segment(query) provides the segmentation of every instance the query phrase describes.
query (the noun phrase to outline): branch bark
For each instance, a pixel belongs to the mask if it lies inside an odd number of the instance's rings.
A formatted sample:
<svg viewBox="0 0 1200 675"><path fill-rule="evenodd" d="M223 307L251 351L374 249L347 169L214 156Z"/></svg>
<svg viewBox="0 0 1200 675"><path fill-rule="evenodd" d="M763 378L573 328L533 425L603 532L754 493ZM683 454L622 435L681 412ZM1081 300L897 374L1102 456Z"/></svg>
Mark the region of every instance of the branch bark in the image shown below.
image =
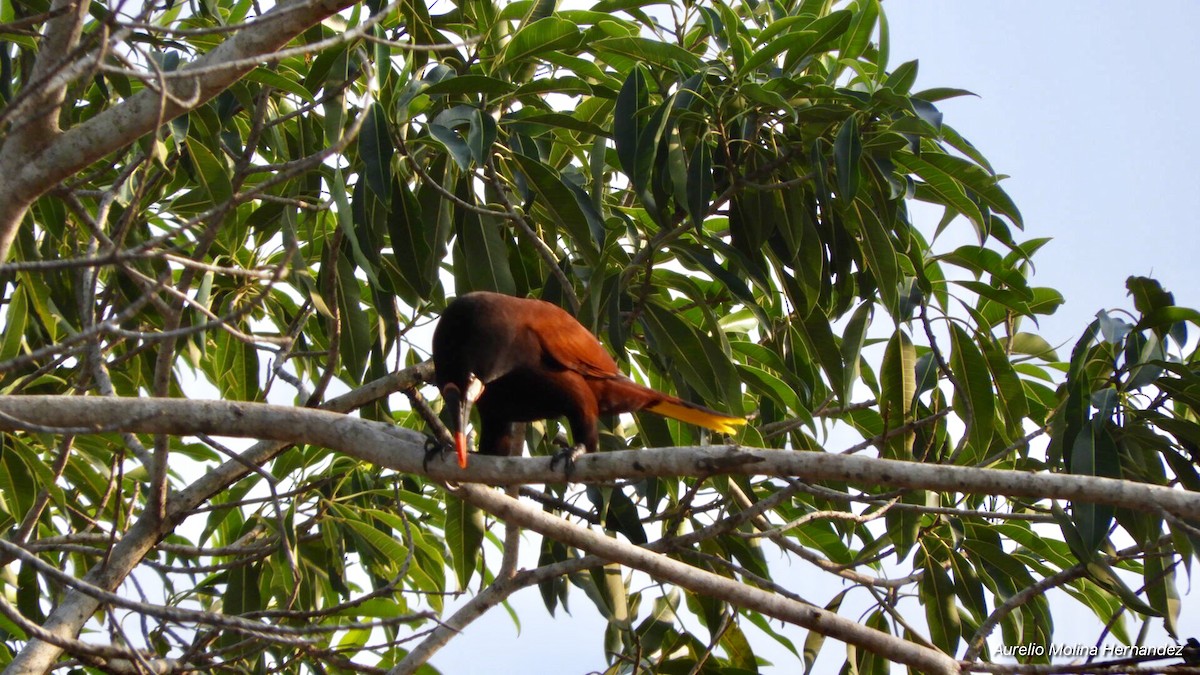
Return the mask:
<svg viewBox="0 0 1200 675"><path fill-rule="evenodd" d="M480 485L462 484L454 493L462 499L492 514L510 524L516 524L589 553L647 573L653 578L668 581L681 587L815 631L819 633L863 648L890 660L911 666L920 673L960 673L958 662L945 654L887 634L823 609L720 576L575 525Z"/></svg>
<svg viewBox="0 0 1200 675"><path fill-rule="evenodd" d="M475 482L501 485L563 482L562 470L551 470L547 459L474 455L469 468L461 469L447 457L431 460L425 470L424 436L415 431L322 410L263 404L205 400L50 396L0 396L0 431L16 431L27 425L41 429L59 427L78 433L107 431L188 435L200 433L320 445L393 470L457 482ZM809 481L835 481L855 484L1086 502L1118 506L1151 513L1167 513L1187 519L1200 519L1200 494L1159 486L1108 478L943 465L814 452L792 452L723 445L617 451L586 455L577 461L571 479L584 484L662 476L733 475L789 476Z"/></svg>

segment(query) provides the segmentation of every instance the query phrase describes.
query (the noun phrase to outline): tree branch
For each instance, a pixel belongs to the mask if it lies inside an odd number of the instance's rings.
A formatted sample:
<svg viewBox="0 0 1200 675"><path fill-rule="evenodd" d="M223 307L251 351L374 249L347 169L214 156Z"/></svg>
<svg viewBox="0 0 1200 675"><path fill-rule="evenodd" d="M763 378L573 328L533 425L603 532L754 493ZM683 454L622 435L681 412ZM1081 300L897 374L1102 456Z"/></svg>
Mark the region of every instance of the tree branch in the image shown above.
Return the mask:
<svg viewBox="0 0 1200 675"><path fill-rule="evenodd" d="M461 469L446 457L432 459L424 470L424 436L417 431L322 410L252 403L203 400L50 396L0 396L0 430L17 431L25 424L46 428L69 424L77 434L87 428L182 435L207 434L253 438L290 443L317 444L392 470L443 480L497 484L562 483L562 471L551 470L545 458L473 456L470 468ZM577 461L571 480L586 483L639 479L653 476L730 475L790 476L810 481L833 481L903 488L1089 502L1155 513L1160 510L1187 519L1200 519L1200 494L1131 481L1097 477L943 465L814 452L794 452L723 445L617 451L585 455Z"/></svg>
<svg viewBox="0 0 1200 675"><path fill-rule="evenodd" d="M923 673L959 673L958 664L952 657L884 633L823 609L806 604L693 567L670 558L577 526L480 485L463 484L454 492L458 497L502 519L587 552L649 574L653 578L666 581L699 593L797 625L863 648L891 660L909 665Z"/></svg>

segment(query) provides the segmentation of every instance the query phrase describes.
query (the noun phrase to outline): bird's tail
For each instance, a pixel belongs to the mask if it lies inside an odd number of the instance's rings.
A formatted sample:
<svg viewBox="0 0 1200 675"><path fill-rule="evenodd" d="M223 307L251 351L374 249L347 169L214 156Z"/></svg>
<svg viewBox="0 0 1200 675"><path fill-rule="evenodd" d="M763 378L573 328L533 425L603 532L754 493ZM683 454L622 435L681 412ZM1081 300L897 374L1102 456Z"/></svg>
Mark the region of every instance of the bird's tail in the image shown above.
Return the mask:
<svg viewBox="0 0 1200 675"><path fill-rule="evenodd" d="M646 410L674 419L706 428L720 433L733 434L737 432L737 428L747 423L744 418L729 416L696 404L671 397L646 406Z"/></svg>

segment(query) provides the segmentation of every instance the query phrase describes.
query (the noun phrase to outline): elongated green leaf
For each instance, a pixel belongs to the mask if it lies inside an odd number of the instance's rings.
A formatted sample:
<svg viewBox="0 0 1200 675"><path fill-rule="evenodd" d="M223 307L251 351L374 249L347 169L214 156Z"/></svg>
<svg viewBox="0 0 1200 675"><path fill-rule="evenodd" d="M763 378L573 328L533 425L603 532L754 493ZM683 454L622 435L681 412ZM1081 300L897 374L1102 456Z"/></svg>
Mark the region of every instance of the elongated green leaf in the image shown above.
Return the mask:
<svg viewBox="0 0 1200 675"><path fill-rule="evenodd" d="M429 134L445 147L461 170L465 172L470 169L473 155L466 141L455 131L440 124L434 123L428 126Z"/></svg>
<svg viewBox="0 0 1200 675"><path fill-rule="evenodd" d="M234 193L227 166L202 143L193 141L188 142L187 147L195 166L198 178L201 182L211 204L217 204L229 201Z"/></svg>
<svg viewBox="0 0 1200 675"><path fill-rule="evenodd" d="M337 277L336 286L337 302L341 328L340 353L343 365L351 381L361 381L370 353L372 339L369 320L361 305L361 294L359 282L354 273L354 267L346 256L338 256L336 268Z"/></svg>
<svg viewBox="0 0 1200 675"><path fill-rule="evenodd" d="M1072 448L1071 473L1079 475L1121 478L1119 450L1105 420L1097 415L1076 438ZM1073 521L1088 552L1097 551L1106 539L1114 516L1114 510L1111 506L1075 501L1072 505Z"/></svg>
<svg viewBox="0 0 1200 675"><path fill-rule="evenodd" d="M978 205L967 196L961 185L954 177L938 167L914 155L896 153L891 158L904 169L919 176L940 202L952 208L969 219L976 227L981 245L986 240L990 230L990 225L985 219Z"/></svg>
<svg viewBox="0 0 1200 675"><path fill-rule="evenodd" d="M419 300L428 299L433 289L437 264L432 258L432 229L423 222L420 205L408 185L394 180L391 205L386 221L397 273L406 284L404 288L397 289L409 304L414 304Z"/></svg>
<svg viewBox="0 0 1200 675"><path fill-rule="evenodd" d="M556 224L571 236L577 251L591 264L596 264L599 259L598 247L589 227L589 220L580 204L577 195L568 188L553 169L534 158L516 152L513 156L535 192L540 198L538 204L548 212Z"/></svg>
<svg viewBox="0 0 1200 675"><path fill-rule="evenodd" d="M805 666L804 675L811 673L825 640L825 635L817 631L809 631L804 643L803 652ZM825 606L826 612L837 613L848 591L843 589Z"/></svg>
<svg viewBox="0 0 1200 675"><path fill-rule="evenodd" d="M613 64L616 65L626 59L636 63L643 63L666 70L688 72L698 69L701 65L699 57L684 49L670 43L639 37L612 37L593 41L588 45L598 59L613 62L613 56L624 57Z"/></svg>
<svg viewBox="0 0 1200 675"><path fill-rule="evenodd" d="M520 64L538 55L548 52L573 50L582 40L582 33L573 22L554 16L548 16L521 28L506 46L499 60L499 66Z"/></svg>
<svg viewBox="0 0 1200 675"><path fill-rule="evenodd" d="M835 166L839 190L839 197L849 204L854 198L858 191L860 171L860 162L862 151L862 142L856 117L851 115L842 126L838 133L834 145Z"/></svg>
<svg viewBox="0 0 1200 675"><path fill-rule="evenodd" d="M712 154L708 144L702 141L692 150L687 169L686 206L693 224L698 232L703 231L703 224L708 214L709 205L715 188L713 177Z"/></svg>
<svg viewBox="0 0 1200 675"><path fill-rule="evenodd" d="M297 80L280 73L259 66L244 76L244 80L259 82L294 95L310 103L315 101L312 93Z"/></svg>
<svg viewBox="0 0 1200 675"><path fill-rule="evenodd" d="M839 38L851 27L853 16L849 10L838 10L817 19L807 26L804 30L812 33L812 37L804 44L795 45L788 49L784 69L788 72L792 71L802 59L816 53L830 42Z"/></svg>
<svg viewBox="0 0 1200 675"><path fill-rule="evenodd" d="M1008 438L1013 439L1023 435L1023 421L1029 413L1029 409L1024 388L1011 362L1001 350L999 345L988 339L983 340L983 351L993 380L999 409L1004 411L1004 417Z"/></svg>
<svg viewBox="0 0 1200 675"><path fill-rule="evenodd" d="M916 360L915 349L908 335L902 329L896 331L889 341L884 354L880 375L881 397L881 413L885 419L889 430L901 428L912 421L911 407L916 391L916 381L915 370ZM911 430L889 440L886 445L889 459L911 459L915 434Z"/></svg>
<svg viewBox="0 0 1200 675"><path fill-rule="evenodd" d="M998 184L998 179L982 167L965 159L944 153L930 152L922 152L921 160L933 165L971 191L985 204L994 211L1009 217L1018 228L1024 226L1021 214L1012 200Z"/></svg>
<svg viewBox="0 0 1200 675"><path fill-rule="evenodd" d="M850 60L858 59L866 50L875 32L876 27L880 20L880 6L878 0L864 0L858 3L852 19L851 25L842 37L839 49L839 55L841 59ZM886 66L886 59L882 59L878 64L881 72Z"/></svg>
<svg viewBox="0 0 1200 675"><path fill-rule="evenodd" d="M970 441L980 458L986 453L993 434L996 401L993 395L987 363L974 341L959 325L953 323L951 331L951 345L950 366L959 386L954 395L963 401L962 411L968 418L970 425Z"/></svg>
<svg viewBox="0 0 1200 675"><path fill-rule="evenodd" d="M1163 618L1166 631L1173 637L1178 638L1178 622L1181 609L1181 601L1176 585L1176 577L1172 559L1159 556L1147 556L1144 569L1144 585L1149 603Z"/></svg>
<svg viewBox="0 0 1200 675"><path fill-rule="evenodd" d="M28 305L26 299L26 293L23 285L18 284L10 296L6 311L3 336L0 340L0 362L4 362L17 356L21 350L28 318Z"/></svg>
<svg viewBox="0 0 1200 675"><path fill-rule="evenodd" d="M457 287L461 292L484 290L512 295L516 293L516 286L511 268L509 252L499 224L492 218L483 218L474 213L468 213L466 209L457 209L456 214L456 230L458 234L455 261L455 267ZM465 189L460 189L460 199L466 196Z"/></svg>
<svg viewBox="0 0 1200 675"><path fill-rule="evenodd" d="M452 496L447 494L445 506L445 534L452 565L458 582L459 591L466 589L476 569L484 536L484 514L476 507Z"/></svg>
<svg viewBox="0 0 1200 675"><path fill-rule="evenodd" d="M767 44L756 48L747 58L741 69L743 72L752 71L772 61L785 51L795 48L806 49L817 37L817 32L810 30L786 33L777 37Z"/></svg>
<svg viewBox="0 0 1200 675"><path fill-rule="evenodd" d="M873 209L857 200L854 205L863 234L864 251L867 255L868 265L874 275L880 297L886 309L894 316L900 316L899 284L901 280L899 262L889 229L885 223L881 221Z"/></svg>
<svg viewBox="0 0 1200 675"><path fill-rule="evenodd" d="M480 94L487 96L502 96L511 93L517 89L517 85L509 81L478 74L466 74L444 79L434 83L425 88L422 93L428 96L445 95Z"/></svg>
<svg viewBox="0 0 1200 675"><path fill-rule="evenodd" d="M873 318L874 306L870 303L863 302L856 310L847 324L842 337L841 352L846 371L846 386L851 387L859 380L861 361L861 352L866 340L867 331ZM844 391L840 393L843 400L850 400L852 391Z"/></svg>
<svg viewBox="0 0 1200 675"><path fill-rule="evenodd" d="M615 106L613 122L613 136L619 161L622 169L634 184L641 189L648 183L650 170L652 165L654 148L645 146L647 139L643 137L643 130L646 126L641 116L649 104L649 92L646 76L641 66L633 68L622 87Z"/></svg>
<svg viewBox="0 0 1200 675"><path fill-rule="evenodd" d="M828 320L817 311L804 320L794 324L808 345L813 349L821 367L829 379L830 389L835 393L847 390L844 365L840 351L835 341ZM848 400L842 402L849 404Z"/></svg>
<svg viewBox="0 0 1200 675"><path fill-rule="evenodd" d="M367 185L377 198L385 203L391 198L392 172L390 163L395 151L389 135L385 110L382 104L376 102L370 106L359 137L359 152L363 159Z"/></svg>
<svg viewBox="0 0 1200 675"><path fill-rule="evenodd" d="M924 573L919 585L919 592L930 630L930 636L934 644L947 654L955 654L961 637L961 623L956 601L955 586L953 581L938 559L928 554L918 555L923 562L922 566Z"/></svg>
<svg viewBox="0 0 1200 675"><path fill-rule="evenodd" d="M654 347L661 354L670 358L673 369L680 373L686 383L700 393L705 403L714 406L737 406L741 402L725 400L726 383L736 382L736 371L728 356L723 354L710 337L701 334L671 310L648 302L642 320L654 340ZM731 413L736 414L740 411L733 407Z"/></svg>

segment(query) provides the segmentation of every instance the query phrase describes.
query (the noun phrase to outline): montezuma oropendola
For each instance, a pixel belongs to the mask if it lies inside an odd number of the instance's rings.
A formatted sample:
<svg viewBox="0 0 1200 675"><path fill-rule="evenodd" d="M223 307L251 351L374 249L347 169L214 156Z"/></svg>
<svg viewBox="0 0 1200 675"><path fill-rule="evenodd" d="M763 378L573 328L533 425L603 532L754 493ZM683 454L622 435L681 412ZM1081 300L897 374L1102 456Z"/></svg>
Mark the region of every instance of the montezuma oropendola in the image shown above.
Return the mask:
<svg viewBox="0 0 1200 675"><path fill-rule="evenodd" d="M566 311L548 302L487 292L474 292L455 298L441 315L432 340L437 383L447 407L451 408L451 428L460 467L467 466L467 444L465 430L472 406L479 410L481 425L479 453L504 456L520 454L523 434L517 432L519 423L566 416L575 446L553 458L551 466L564 459L569 475L573 461L583 453L598 450L598 416L646 410L723 433L734 433L746 420L726 415L643 386L620 374L616 363L594 336Z"/></svg>

